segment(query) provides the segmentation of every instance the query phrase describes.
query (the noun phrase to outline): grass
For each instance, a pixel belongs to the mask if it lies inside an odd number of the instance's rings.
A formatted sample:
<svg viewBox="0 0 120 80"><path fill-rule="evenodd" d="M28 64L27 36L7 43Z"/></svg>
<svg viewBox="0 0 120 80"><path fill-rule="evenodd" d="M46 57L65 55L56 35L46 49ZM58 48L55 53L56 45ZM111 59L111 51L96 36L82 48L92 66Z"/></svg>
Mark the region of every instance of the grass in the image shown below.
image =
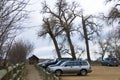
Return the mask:
<svg viewBox="0 0 120 80"><path fill-rule="evenodd" d="M25 65L23 77L24 80L27 80L26 77L28 74L28 70L26 69L26 65Z"/></svg>
<svg viewBox="0 0 120 80"><path fill-rule="evenodd" d="M7 72L7 70L3 69L1 70L0 71L0 80Z"/></svg>

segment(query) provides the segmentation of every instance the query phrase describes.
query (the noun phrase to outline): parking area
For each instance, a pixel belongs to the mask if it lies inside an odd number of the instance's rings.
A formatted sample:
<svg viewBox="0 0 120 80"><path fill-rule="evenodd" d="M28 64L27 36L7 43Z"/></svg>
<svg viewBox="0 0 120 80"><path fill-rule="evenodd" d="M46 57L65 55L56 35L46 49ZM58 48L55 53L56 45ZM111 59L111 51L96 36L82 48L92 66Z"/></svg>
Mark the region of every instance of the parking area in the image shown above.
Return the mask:
<svg viewBox="0 0 120 80"><path fill-rule="evenodd" d="M101 66L92 66L92 70L93 70L91 74L90 72L87 76L83 76L69 75L65 75L61 76L61 80L120 80L120 65L119 67L115 67Z"/></svg>

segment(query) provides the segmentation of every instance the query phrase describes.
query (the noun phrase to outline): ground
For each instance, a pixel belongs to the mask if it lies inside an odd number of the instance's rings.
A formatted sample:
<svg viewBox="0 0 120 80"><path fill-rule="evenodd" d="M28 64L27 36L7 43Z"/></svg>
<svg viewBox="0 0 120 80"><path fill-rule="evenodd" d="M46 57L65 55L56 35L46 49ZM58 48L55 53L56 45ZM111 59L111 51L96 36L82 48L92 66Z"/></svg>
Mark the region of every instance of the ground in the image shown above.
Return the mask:
<svg viewBox="0 0 120 80"><path fill-rule="evenodd" d="M90 73L86 76L71 75L65 75L61 76L61 80L120 80L120 65L119 67L115 67L101 66L92 66L92 68L93 72ZM27 71L26 80L42 80L40 76L38 71L37 71L33 65L27 65L26 67Z"/></svg>
<svg viewBox="0 0 120 80"><path fill-rule="evenodd" d="M35 65L26 65L26 76L25 74L26 80L42 80L39 73L34 66Z"/></svg>
<svg viewBox="0 0 120 80"><path fill-rule="evenodd" d="M93 72L88 74L87 76L82 76L70 75L66 75L62 76L62 80L120 80L120 65L119 67L115 67L101 66L92 66L92 68Z"/></svg>

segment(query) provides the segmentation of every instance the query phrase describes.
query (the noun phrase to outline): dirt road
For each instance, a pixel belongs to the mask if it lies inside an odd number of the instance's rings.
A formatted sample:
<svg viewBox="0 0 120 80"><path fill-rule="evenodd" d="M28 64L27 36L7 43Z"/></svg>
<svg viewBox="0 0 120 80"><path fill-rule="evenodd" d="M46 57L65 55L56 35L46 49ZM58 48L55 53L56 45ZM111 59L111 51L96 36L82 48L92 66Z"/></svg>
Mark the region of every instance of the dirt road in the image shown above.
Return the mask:
<svg viewBox="0 0 120 80"><path fill-rule="evenodd" d="M43 80L40 78L40 74L39 73L34 66L35 65L26 65L26 80Z"/></svg>
<svg viewBox="0 0 120 80"><path fill-rule="evenodd" d="M87 76L83 76L69 75L65 75L61 77L62 79L63 80L120 80L120 66L118 67L114 67L100 66L92 66L92 68L93 72L88 74Z"/></svg>

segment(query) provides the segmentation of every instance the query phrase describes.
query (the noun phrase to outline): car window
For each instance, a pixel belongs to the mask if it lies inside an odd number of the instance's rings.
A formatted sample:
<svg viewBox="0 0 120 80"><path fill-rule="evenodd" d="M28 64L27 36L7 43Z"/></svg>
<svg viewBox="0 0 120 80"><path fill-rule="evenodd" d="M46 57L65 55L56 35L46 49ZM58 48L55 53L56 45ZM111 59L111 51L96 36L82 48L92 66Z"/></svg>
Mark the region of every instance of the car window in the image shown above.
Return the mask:
<svg viewBox="0 0 120 80"><path fill-rule="evenodd" d="M57 66L61 64L61 63L65 61L58 61L55 65Z"/></svg>
<svg viewBox="0 0 120 80"><path fill-rule="evenodd" d="M82 61L81 64L85 66L86 65L87 65L89 64L85 61Z"/></svg>
<svg viewBox="0 0 120 80"><path fill-rule="evenodd" d="M80 66L82 64L79 62L74 62L74 65L72 66Z"/></svg>
<svg viewBox="0 0 120 80"><path fill-rule="evenodd" d="M111 60L117 61L117 58L112 58Z"/></svg>
<svg viewBox="0 0 120 80"><path fill-rule="evenodd" d="M75 64L72 62L68 62L64 65L67 66L71 66Z"/></svg>
<svg viewBox="0 0 120 80"><path fill-rule="evenodd" d="M111 59L107 58L105 60L109 61Z"/></svg>

